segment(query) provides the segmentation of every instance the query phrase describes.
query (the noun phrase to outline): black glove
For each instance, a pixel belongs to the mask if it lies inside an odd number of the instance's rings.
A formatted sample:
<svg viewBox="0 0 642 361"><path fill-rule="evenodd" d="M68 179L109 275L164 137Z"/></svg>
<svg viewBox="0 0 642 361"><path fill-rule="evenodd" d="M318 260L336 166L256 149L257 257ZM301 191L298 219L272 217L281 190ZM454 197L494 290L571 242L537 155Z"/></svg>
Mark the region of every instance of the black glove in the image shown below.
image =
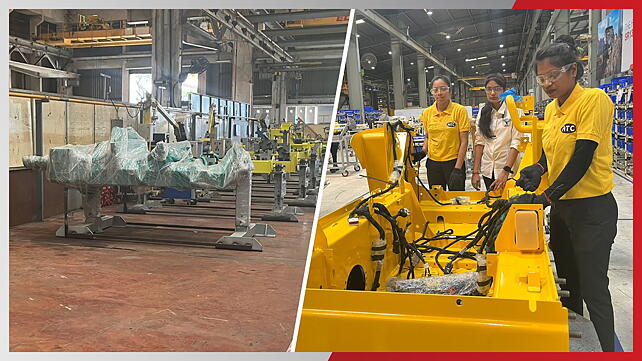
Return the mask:
<svg viewBox="0 0 642 361"><path fill-rule="evenodd" d="M541 181L541 177L545 170L538 164L534 164L521 170L519 179L516 181L516 185L520 187L526 191L534 191L538 188Z"/></svg>
<svg viewBox="0 0 642 361"><path fill-rule="evenodd" d="M415 163L419 162L420 161L426 156L426 152L420 151L418 152L416 152L412 153L412 162Z"/></svg>
<svg viewBox="0 0 642 361"><path fill-rule="evenodd" d="M453 168L448 183L448 190L451 191L463 191L465 188L465 174L463 170L459 168Z"/></svg>
<svg viewBox="0 0 642 361"><path fill-rule="evenodd" d="M545 208L551 204L548 199L544 193L537 195L533 193L526 193L516 196L512 197L509 201L510 204L542 204Z"/></svg>

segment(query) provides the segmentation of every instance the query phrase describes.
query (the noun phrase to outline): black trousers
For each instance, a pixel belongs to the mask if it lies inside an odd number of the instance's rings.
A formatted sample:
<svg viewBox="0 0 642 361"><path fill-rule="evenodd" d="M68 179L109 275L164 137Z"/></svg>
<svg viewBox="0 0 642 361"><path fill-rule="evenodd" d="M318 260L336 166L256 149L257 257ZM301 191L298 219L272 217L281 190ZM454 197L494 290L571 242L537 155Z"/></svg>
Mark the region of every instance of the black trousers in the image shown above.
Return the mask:
<svg viewBox="0 0 642 361"><path fill-rule="evenodd" d="M441 185L444 190L457 191L464 191L464 183L455 189L447 188L448 182L450 178L451 173L456 163L457 159L446 161L435 161L427 158L426 163L428 183L430 188L434 185ZM466 174L465 162L462 166L463 173Z"/></svg>
<svg viewBox="0 0 642 361"><path fill-rule="evenodd" d="M493 178L489 178L485 176L482 176L484 182L486 187L486 190L489 190L492 183L495 181L494 175L493 173Z"/></svg>
<svg viewBox="0 0 642 361"><path fill-rule="evenodd" d="M570 292L570 297L561 299L564 306L578 314L583 315L583 301L585 302L592 322L596 330L603 351L614 351L615 342L613 309L609 289L608 269L611 247L617 232L618 207L614 197L610 192L602 196L580 199L558 201L553 204L550 215L550 247L554 255L558 276L566 279L566 285L560 286Z"/></svg>
<svg viewBox="0 0 642 361"><path fill-rule="evenodd" d="M337 142L332 142L331 144L330 153L331 151L332 160L333 164L336 164L337 162L338 155L339 143Z"/></svg>

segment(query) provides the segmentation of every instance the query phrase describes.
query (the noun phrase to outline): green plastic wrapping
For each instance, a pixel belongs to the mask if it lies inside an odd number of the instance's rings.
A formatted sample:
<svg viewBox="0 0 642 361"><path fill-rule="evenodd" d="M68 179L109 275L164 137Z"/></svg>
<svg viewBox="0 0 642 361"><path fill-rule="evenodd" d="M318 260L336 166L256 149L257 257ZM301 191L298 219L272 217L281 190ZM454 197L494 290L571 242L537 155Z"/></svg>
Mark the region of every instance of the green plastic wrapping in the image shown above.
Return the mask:
<svg viewBox="0 0 642 361"><path fill-rule="evenodd" d="M230 188L239 176L248 175L253 169L253 164L249 154L236 143L216 165L206 165L201 159L193 158L190 142L186 141L174 143L159 142L150 153L147 149L147 143L134 129L113 127L110 140L88 145L68 145L52 148L48 156L41 157L35 156L24 157L23 162L27 168L44 169L50 182L80 186L94 186L107 185L171 187L179 189L221 189Z"/></svg>

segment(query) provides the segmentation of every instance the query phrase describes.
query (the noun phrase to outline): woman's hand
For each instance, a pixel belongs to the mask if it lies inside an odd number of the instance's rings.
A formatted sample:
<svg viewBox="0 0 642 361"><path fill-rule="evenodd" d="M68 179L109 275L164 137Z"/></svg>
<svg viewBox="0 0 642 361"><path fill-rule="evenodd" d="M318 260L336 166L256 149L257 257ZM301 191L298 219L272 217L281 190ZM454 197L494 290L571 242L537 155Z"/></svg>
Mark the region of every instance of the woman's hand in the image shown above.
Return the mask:
<svg viewBox="0 0 642 361"><path fill-rule="evenodd" d="M476 190L480 190L481 180L480 174L475 172L473 172L471 179L471 183L474 189L475 188Z"/></svg>
<svg viewBox="0 0 642 361"><path fill-rule="evenodd" d="M503 170L502 170L499 175L496 179L491 185L489 189L494 190L502 189L507 181L509 177L509 173L507 171Z"/></svg>

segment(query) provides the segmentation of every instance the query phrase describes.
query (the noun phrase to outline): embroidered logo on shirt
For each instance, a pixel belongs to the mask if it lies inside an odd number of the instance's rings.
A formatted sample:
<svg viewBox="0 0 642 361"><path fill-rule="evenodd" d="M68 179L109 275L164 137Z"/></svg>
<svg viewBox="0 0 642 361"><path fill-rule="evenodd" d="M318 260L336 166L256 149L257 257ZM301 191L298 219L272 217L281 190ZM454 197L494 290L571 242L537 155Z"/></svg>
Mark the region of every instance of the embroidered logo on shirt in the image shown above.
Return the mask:
<svg viewBox="0 0 642 361"><path fill-rule="evenodd" d="M566 134L573 133L576 131L576 125L574 124L572 124L568 123L570 124L566 124L561 128L561 132Z"/></svg>
<svg viewBox="0 0 642 361"><path fill-rule="evenodd" d="M454 122L448 122L446 125L449 127L455 127L456 125L456 123Z"/></svg>

